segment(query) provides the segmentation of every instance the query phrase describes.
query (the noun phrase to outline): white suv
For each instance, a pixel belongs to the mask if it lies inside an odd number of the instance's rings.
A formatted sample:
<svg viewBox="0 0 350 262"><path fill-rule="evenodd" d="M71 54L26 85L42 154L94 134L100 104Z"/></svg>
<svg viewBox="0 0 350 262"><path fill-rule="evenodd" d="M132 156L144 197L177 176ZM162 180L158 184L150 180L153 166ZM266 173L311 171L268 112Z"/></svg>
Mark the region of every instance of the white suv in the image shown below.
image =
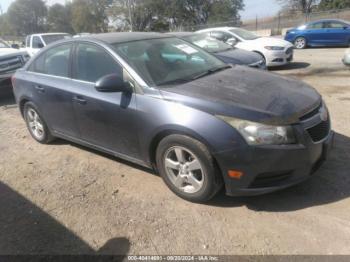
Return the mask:
<svg viewBox="0 0 350 262"><path fill-rule="evenodd" d="M235 47L249 51L252 51L261 54L265 58L267 67L284 65L290 63L293 59L293 45L287 41L281 39L270 37L260 37L256 35L249 31L240 28L230 27L222 27L218 28L211 28L198 31L197 33L202 33L206 32L211 37L215 38L219 40L235 46Z"/></svg>

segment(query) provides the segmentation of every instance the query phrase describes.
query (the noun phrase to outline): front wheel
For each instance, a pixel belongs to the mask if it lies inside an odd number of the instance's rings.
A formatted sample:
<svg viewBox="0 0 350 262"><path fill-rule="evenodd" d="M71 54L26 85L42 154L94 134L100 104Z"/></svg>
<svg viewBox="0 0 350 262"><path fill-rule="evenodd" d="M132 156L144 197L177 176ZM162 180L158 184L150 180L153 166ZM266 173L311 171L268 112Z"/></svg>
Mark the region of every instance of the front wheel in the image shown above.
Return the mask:
<svg viewBox="0 0 350 262"><path fill-rule="evenodd" d="M295 48L300 49L305 49L307 45L306 39L303 37L299 37L295 39L294 44Z"/></svg>
<svg viewBox="0 0 350 262"><path fill-rule="evenodd" d="M205 202L211 199L220 189L222 185L222 180L214 161L206 146L197 140L183 135L170 135L161 141L157 149L156 155L157 167L164 181L173 192L182 198L192 202Z"/></svg>

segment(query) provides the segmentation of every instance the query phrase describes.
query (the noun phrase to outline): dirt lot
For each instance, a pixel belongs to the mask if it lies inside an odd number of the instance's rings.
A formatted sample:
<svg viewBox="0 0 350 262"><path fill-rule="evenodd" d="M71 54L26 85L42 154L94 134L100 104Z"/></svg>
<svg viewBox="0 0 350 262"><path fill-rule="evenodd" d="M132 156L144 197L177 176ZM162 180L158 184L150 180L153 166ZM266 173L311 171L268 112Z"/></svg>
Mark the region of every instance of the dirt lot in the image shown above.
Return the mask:
<svg viewBox="0 0 350 262"><path fill-rule="evenodd" d="M333 117L333 127L337 134L335 147L330 159L311 180L284 191L263 196L246 198L230 198L222 194L206 205L197 205L183 201L170 192L159 177L150 171L112 157L60 140L51 145L40 145L30 138L12 98L2 98L0 106L0 254L56 253L63 254L91 253L138 254L350 254L350 71L339 62L346 49L310 49L296 52L295 63L284 69L279 69L274 72L298 78L311 84L324 96Z"/></svg>

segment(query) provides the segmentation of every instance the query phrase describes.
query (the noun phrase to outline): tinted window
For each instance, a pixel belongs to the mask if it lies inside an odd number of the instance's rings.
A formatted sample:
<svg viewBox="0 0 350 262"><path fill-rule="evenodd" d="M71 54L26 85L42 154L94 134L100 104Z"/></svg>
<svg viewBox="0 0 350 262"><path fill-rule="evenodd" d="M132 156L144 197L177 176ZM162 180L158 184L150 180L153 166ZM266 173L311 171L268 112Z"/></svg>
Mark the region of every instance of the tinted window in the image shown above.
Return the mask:
<svg viewBox="0 0 350 262"><path fill-rule="evenodd" d="M41 37L35 36L34 35L32 44L33 48L42 48L44 46L40 38Z"/></svg>
<svg viewBox="0 0 350 262"><path fill-rule="evenodd" d="M322 29L323 27L323 23L321 22L317 23L311 24L308 26L308 29Z"/></svg>
<svg viewBox="0 0 350 262"><path fill-rule="evenodd" d="M77 49L76 58L76 74L75 78L79 80L90 82L95 82L102 77L111 74L117 74L122 76L122 67L105 51L103 49L91 44L79 44Z"/></svg>
<svg viewBox="0 0 350 262"><path fill-rule="evenodd" d="M327 22L325 28L342 29L346 26L345 24L338 22Z"/></svg>
<svg viewBox="0 0 350 262"><path fill-rule="evenodd" d="M44 53L39 56L30 66L29 71L51 75L65 77L69 77L69 60L71 49L71 44L65 44L52 48L48 50Z"/></svg>

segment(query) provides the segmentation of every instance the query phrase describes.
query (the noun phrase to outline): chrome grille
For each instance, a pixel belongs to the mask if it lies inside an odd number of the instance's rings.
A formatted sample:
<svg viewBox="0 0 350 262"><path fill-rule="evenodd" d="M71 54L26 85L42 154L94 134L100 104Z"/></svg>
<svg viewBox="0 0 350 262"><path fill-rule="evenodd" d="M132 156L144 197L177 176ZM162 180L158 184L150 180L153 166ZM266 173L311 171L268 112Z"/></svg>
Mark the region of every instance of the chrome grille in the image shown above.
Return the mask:
<svg viewBox="0 0 350 262"><path fill-rule="evenodd" d="M21 56L15 56L11 57L0 59L0 72L3 73L14 71L17 69L22 67L24 63Z"/></svg>

